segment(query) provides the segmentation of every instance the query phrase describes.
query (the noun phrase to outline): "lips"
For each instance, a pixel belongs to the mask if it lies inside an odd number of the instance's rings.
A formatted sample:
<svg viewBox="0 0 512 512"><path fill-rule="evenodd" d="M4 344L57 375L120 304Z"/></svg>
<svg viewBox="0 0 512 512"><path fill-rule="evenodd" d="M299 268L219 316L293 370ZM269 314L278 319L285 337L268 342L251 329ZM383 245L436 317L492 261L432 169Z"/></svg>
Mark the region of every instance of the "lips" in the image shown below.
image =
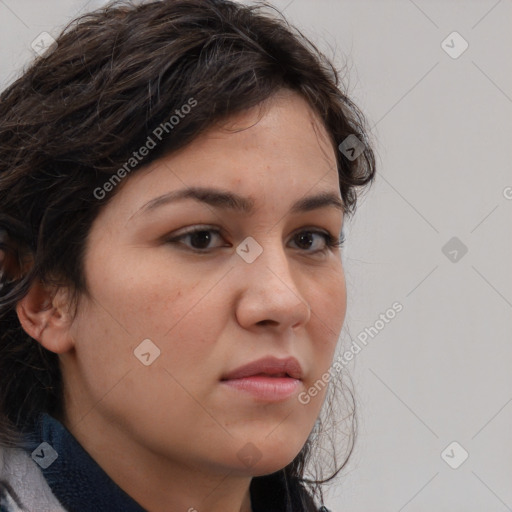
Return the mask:
<svg viewBox="0 0 512 512"><path fill-rule="evenodd" d="M226 380L239 379L256 376L263 376L279 378L287 377L300 380L304 374L300 364L296 358L292 357L281 359L272 356L268 356L239 367L223 376L220 380Z"/></svg>
<svg viewBox="0 0 512 512"><path fill-rule="evenodd" d="M232 394L233 390L243 401L249 399L257 403L277 403L289 400L298 392L303 384L301 380L303 375L302 369L297 359L293 357L281 359L272 356L268 356L242 366L228 373L221 378L221 385Z"/></svg>

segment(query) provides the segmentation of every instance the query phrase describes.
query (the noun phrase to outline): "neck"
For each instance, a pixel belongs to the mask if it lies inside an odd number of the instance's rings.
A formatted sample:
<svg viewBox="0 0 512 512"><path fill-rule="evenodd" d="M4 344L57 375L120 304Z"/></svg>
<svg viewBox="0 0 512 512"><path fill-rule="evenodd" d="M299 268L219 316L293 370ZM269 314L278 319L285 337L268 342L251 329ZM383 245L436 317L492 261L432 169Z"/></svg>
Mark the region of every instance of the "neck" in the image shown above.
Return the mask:
<svg viewBox="0 0 512 512"><path fill-rule="evenodd" d="M75 438L110 478L144 509L153 512L166 512L170 510L180 510L188 512L252 512L250 494L251 477L235 475L227 468L210 468L206 470L204 466L194 465L186 460L175 460L139 445L127 436L126 432L111 423L105 424L94 410L84 417L80 413L75 419L70 411L61 421Z"/></svg>

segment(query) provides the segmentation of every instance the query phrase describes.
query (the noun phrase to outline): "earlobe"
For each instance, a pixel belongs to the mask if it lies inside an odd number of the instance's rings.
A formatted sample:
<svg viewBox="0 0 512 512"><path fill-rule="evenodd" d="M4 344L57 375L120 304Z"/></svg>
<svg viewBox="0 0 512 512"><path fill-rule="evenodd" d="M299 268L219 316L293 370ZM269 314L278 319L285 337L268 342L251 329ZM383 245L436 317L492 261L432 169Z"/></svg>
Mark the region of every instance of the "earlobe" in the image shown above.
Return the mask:
<svg viewBox="0 0 512 512"><path fill-rule="evenodd" d="M72 320L67 302L62 299L66 296L64 288L59 289L56 294L46 289L40 281L36 280L32 285L29 291L16 305L16 311L22 327L28 335L39 342L43 347L55 353L64 353L73 348L73 342L70 333L70 328Z"/></svg>

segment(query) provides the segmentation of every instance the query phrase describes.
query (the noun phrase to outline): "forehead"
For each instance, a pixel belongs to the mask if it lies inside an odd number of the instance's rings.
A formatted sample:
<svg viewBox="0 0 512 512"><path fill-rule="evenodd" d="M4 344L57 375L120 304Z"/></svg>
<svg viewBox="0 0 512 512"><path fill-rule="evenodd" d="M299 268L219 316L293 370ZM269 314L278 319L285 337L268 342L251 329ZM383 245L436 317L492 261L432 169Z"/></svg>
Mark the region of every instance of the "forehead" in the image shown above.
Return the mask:
<svg viewBox="0 0 512 512"><path fill-rule="evenodd" d="M337 166L333 144L321 120L300 95L286 92L275 96L254 108L215 125L197 137L187 146L142 168L129 178L120 194L114 198L131 216L150 200L166 192L195 186L214 187L236 191L242 195L282 202L292 202L309 191L328 191L339 193Z"/></svg>
<svg viewBox="0 0 512 512"><path fill-rule="evenodd" d="M333 145L324 124L318 115L300 94L287 90L283 90L251 109L238 114L225 121L216 124L194 141L194 145L197 152L220 149L227 160L237 157L243 161L244 153L249 152L253 159L250 163L265 162L267 166L277 170L283 167L289 162L297 166L298 162L318 164L323 159L327 168L336 165ZM229 151L225 152L227 146Z"/></svg>

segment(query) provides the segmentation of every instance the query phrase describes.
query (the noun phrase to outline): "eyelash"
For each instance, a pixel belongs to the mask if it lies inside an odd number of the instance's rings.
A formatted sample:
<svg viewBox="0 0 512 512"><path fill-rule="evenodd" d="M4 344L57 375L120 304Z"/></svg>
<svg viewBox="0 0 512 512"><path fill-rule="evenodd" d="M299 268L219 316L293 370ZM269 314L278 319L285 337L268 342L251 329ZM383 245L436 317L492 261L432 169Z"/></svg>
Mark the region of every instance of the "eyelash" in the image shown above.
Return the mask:
<svg viewBox="0 0 512 512"><path fill-rule="evenodd" d="M312 229L304 229L296 233L296 236L302 233L309 233L321 235L325 241L325 248L315 251L304 250L304 252L314 254L321 253L325 253L329 250L334 250L334 248L342 248L346 239L344 233L342 232L339 238L332 236L329 232L325 232L320 230L311 228ZM203 227L197 227L174 237L166 239L166 243L176 244L181 242L185 238L190 235L193 235L197 233L206 232L215 233L222 236L221 230L213 228L209 226L205 226ZM199 253L208 253L212 251L212 249L203 249L189 248L194 252Z"/></svg>

